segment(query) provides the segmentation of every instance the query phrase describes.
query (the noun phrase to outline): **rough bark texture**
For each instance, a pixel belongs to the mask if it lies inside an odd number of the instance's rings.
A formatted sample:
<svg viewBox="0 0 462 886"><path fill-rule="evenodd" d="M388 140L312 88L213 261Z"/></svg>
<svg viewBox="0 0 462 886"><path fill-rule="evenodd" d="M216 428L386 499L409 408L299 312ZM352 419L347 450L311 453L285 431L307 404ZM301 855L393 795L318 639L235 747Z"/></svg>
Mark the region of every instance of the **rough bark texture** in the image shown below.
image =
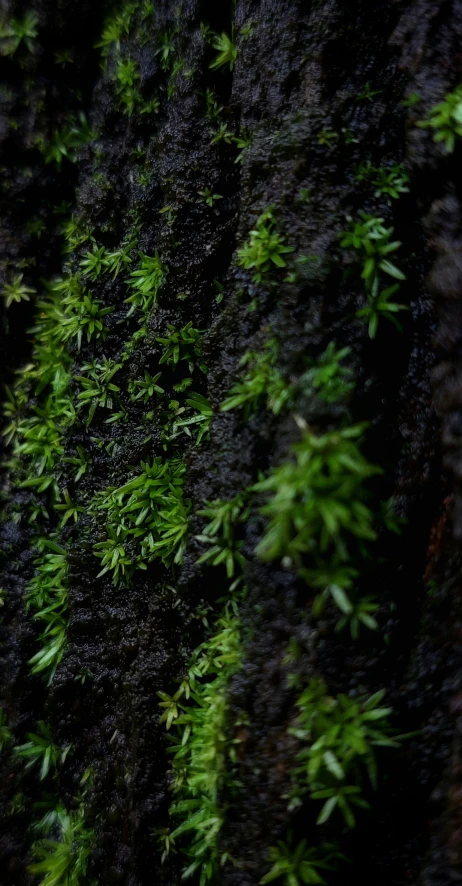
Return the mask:
<svg viewBox="0 0 462 886"><path fill-rule="evenodd" d="M85 534L86 514L64 533L70 550L70 620L66 653L49 688L26 663L36 650L36 628L22 601L26 583L31 578L33 525L7 520L2 527L4 605L1 638L3 707L17 742L43 717L52 725L55 743L75 748L60 772L60 793L70 808L84 769L95 770L88 808L97 833L91 871L100 885L180 884L180 857L172 855L163 866L152 829L167 825L170 797L164 724L159 724L158 690L172 692L192 649L202 640L201 622L192 616L200 603L216 606L225 586L225 573L197 565L203 521L195 514L211 498L231 498L284 458L300 434L293 418L260 411L246 423L239 412L219 413L245 351L261 349L269 324L281 343L279 368L289 380L300 375L306 355L319 355L331 340L350 348L357 384L350 408L355 421L368 421L367 457L385 470L376 487L381 498L394 497L398 514L407 520L400 536L380 538L371 577L380 604L378 632L362 632L359 642L333 630L338 614L332 606L316 622L309 617L313 593L289 571L262 564L251 555L265 524L255 515L246 524L247 596L241 612L245 638L243 665L228 687L232 721L246 716L239 752L239 788L221 799L228 815L219 846L235 860L222 868L217 881L226 886L255 886L268 868L268 849L292 829L298 839L314 834L316 811L290 817L285 796L296 749L287 729L294 714L294 694L287 689L285 655L292 636L303 650L299 675L322 674L332 694L386 690L398 731L415 733L398 752L381 757L379 787L352 833L342 833L340 846L351 862L328 879L333 882L442 886L462 879L461 620L462 455L461 302L462 297L460 147L450 156L415 122L462 79L462 1L450 0L237 0L235 9L206 0L159 1L144 44L128 36L129 54L139 62L145 96L160 95L159 115L127 117L116 104L110 65L101 73L96 43L102 28L103 4L70 0L30 0L40 19L38 48L23 68L2 58L1 126L1 268L4 280L21 257L36 258L26 274L32 285L61 271L59 226L51 206L66 198L107 247L116 249L137 210L141 224L140 250L152 256L157 249L170 270L147 334L117 377L128 421L111 425L99 409L90 429L76 425L67 432L66 455L82 443L94 462L75 494L80 504L108 485L122 485L129 467L163 453L156 421L143 425L144 409L123 393L130 378L157 368L166 322L202 328L207 377L195 376L194 388L207 395L215 410L209 438L199 447L182 443L192 515L187 553L170 596L162 590L169 577L162 567L151 566L128 587L114 587L109 575L97 578L100 565ZM386 216L399 240L410 310L404 317L402 336L387 322L373 341L354 313L362 303L356 280L346 276L337 234L360 209ZM298 253L319 255L315 270L295 284L282 281L270 290L256 285L236 263L234 252L270 203L278 208L278 227ZM1 886L29 884L31 803L41 795L36 777L8 754L2 761ZM82 151L78 163L56 171L33 146L36 134L59 125L69 111L83 106L99 138ZM113 309L107 342L83 343L75 368L103 354L117 360L136 325L126 315L124 281L107 277L91 286L94 294ZM411 178L410 192L390 207L357 183L352 168L364 158L405 163ZM22 304L4 312L0 348L5 382L29 356L32 308ZM213 143L200 92L213 87L232 131L251 133L252 143L238 164L234 146ZM233 15L238 49L234 72L209 70L212 56L199 24L228 32ZM177 76L174 94L166 93L170 73L161 67L158 36L174 28L175 59L184 59L191 77ZM3 489L21 511L30 496L5 469ZM23 232L30 215L40 215L48 229L38 241ZM140 185L134 149L143 146L149 183ZM75 60L61 71L53 62L55 49L68 48ZM327 426L332 415L317 415L298 405L308 424ZM322 129L354 133L325 145L317 138ZM210 207L196 197L206 187L223 196ZM356 99L367 82L382 92L371 101ZM399 104L413 90L423 99L417 110ZM162 384L170 391L181 376L166 368ZM27 799L21 811L11 811L11 800L20 790ZM173 226L159 210L168 204L176 211ZM217 305L214 279L224 285L224 300ZM25 10L6 1L6 18ZM94 677L82 683L75 679L85 667ZM326 839L339 838L328 824ZM104 445L116 441L110 456Z"/></svg>

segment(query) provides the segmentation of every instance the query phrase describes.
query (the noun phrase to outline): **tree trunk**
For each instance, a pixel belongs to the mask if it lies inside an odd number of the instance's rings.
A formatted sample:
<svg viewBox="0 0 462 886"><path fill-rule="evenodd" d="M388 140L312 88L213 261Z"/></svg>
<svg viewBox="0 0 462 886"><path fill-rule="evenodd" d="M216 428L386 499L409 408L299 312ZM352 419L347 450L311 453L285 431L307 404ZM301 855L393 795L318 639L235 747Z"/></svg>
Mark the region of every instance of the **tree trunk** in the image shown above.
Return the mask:
<svg viewBox="0 0 462 886"><path fill-rule="evenodd" d="M1 347L2 376L15 401L5 413L1 540L2 868L3 885L179 885L185 869L192 883L255 886L271 871L276 882L442 886L462 879L460 591L462 385L460 378L462 263L460 171L462 126L453 115L443 140L431 109L462 84L461 0L239 0L218 4L203 0L136 2L124 6L68 0L3 1L1 33ZM42 720L57 752L46 774L38 738ZM379 293L396 284L388 299L395 308L377 313Z"/></svg>

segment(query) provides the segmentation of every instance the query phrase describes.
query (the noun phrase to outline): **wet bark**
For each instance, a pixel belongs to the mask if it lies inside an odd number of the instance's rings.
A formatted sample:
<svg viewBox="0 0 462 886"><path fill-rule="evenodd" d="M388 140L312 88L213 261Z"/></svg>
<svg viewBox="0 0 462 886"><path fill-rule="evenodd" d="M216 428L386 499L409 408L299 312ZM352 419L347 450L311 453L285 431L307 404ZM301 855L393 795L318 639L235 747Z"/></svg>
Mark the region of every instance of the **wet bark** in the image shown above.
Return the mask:
<svg viewBox="0 0 462 886"><path fill-rule="evenodd" d="M167 825L171 800L164 724L160 723L157 691L173 692L190 654L203 638L203 627L193 613L206 602L218 612L226 575L197 564L203 522L196 514L208 500L230 498L257 481L260 472L281 463L300 434L292 416L260 411L246 423L238 411L219 413L245 351L262 349L269 325L280 343L279 369L289 381L300 376L306 357L319 355L331 340L349 348L357 385L350 406L354 421L368 421L367 457L384 469L379 491L405 520L399 537L384 533L378 543L372 590L380 602L378 632L361 632L359 642L333 630L339 613L328 607L319 621L309 618L313 594L293 572L260 563L252 553L265 525L258 514L247 522L245 540L247 597L241 609L245 640L242 667L229 684L230 720L248 723L240 735L238 788L219 799L227 814L219 846L235 860L222 868L216 881L228 886L255 886L268 869L268 849L290 831L309 841L316 828L313 812L291 817L285 800L295 749L287 728L294 714L294 695L287 687L286 645L295 636L303 652L299 676L322 675L332 694L386 690L398 732L415 733L398 752L381 758L379 787L351 834L340 828L341 849L351 862L328 879L333 882L442 886L461 879L461 554L461 300L462 296L460 146L449 156L416 121L462 81L462 3L457 0L317 0L237 0L235 8L203 0L157 1L154 19L140 35L126 37L127 53L139 63L145 94L160 96L159 115L129 117L118 107L109 69L102 73L97 43L105 14L101 4L30 0L40 22L37 50L20 65L1 58L1 266L3 284L22 258L34 259L24 272L33 287L61 272L61 220L52 207L64 199L109 248L116 248L137 213L142 253L159 253L170 269L148 332L117 379L122 390L138 370L155 371L162 348L155 341L169 323L203 329L203 359L209 371L200 384L215 410L209 437L198 448L185 438L180 448L187 467L186 491L192 514L187 554L175 577L175 593L165 594L168 574L154 563L128 587L114 586L109 575L97 578L100 567L84 530L88 516L63 531L70 559L70 616L66 652L49 687L26 664L36 650L37 629L24 605L25 585L32 576L34 528L25 515L31 496L4 467L2 489L9 508L1 533L2 585L6 590L1 626L2 704L16 741L23 742L39 718L50 722L56 743L74 747L59 776L60 795L71 809L85 768L95 772L87 807L97 833L91 871L99 884L179 884L182 860L172 855L163 866L152 830ZM372 341L355 315L363 296L340 251L338 232L361 210L385 217L400 242L407 304L402 335L386 322ZM94 462L75 495L84 506L100 489L125 483L128 467L164 454L159 426L143 424L144 407L121 394L128 421L114 426L98 411L89 431L77 423L65 436L67 456L83 444ZM28 885L33 805L40 797L40 784L11 754L2 755L2 884ZM312 272L268 290L237 265L235 253L268 205L277 206L278 226L298 255L317 255ZM73 368L104 355L116 361L136 327L126 317L124 280L106 278L91 289L112 311L108 341L84 343ZM84 108L98 139L81 150L77 164L46 165L33 140ZM0 347L5 383L31 355L32 302L3 309ZM354 166L363 161L405 163L411 189L396 202L376 197L355 179ZM252 142L236 164L236 147L223 140L213 145L202 94L215 90L223 120L234 133L250 133ZM229 32L233 18L238 51L234 71L209 69L213 56L200 25ZM175 58L186 62L169 95L170 72L162 67L158 40L168 28L174 33ZM24 231L31 215L47 226L39 239ZM208 186L222 197L209 207L196 196ZM73 62L59 70L54 54L65 47ZM171 395L179 378L173 370L162 378ZM371 100L357 100L367 83L379 93ZM417 108L401 105L413 91L422 97ZM134 150L144 149L142 184ZM19 812L11 803L20 791L26 798ZM323 425L307 404L304 419ZM224 287L223 301L217 305L215 279ZM25 8L6 3L6 18ZM319 136L323 129L337 134L326 144ZM61 486L73 484L65 466ZM174 223L160 210L173 207ZM84 668L93 678L78 681ZM326 838L340 838L333 826Z"/></svg>

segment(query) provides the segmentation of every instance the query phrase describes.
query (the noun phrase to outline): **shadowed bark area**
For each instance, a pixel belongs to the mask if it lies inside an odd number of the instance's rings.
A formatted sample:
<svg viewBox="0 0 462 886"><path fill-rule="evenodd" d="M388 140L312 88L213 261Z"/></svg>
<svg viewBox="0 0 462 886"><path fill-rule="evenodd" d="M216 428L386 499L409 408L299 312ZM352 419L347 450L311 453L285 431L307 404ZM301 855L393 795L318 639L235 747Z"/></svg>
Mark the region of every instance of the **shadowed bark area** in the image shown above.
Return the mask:
<svg viewBox="0 0 462 886"><path fill-rule="evenodd" d="M0 57L0 175L0 287L18 273L38 292L70 262L75 274L89 244L68 257L62 234L71 214L92 230L98 245L112 251L134 236L133 268L139 254L158 255L169 270L141 337L136 313L127 316L127 273L101 276L87 286L111 313L106 316L107 337L70 343L70 389L78 418L64 429L56 476L81 512L58 531L69 562L66 648L51 683L32 673L28 660L38 651L38 627L24 601L33 574L37 537L55 533L61 520L47 494L22 486L28 471L6 448L2 473L1 586L5 593L0 626L1 702L14 743L21 745L40 719L50 724L55 744L73 748L52 782L43 785L8 746L1 754L1 886L33 885L30 829L45 791L56 792L67 809L78 810L84 773L90 771L84 812L96 834L84 883L173 886L182 882L182 840L162 864L157 830L171 826L171 761L158 693L174 694L192 653L209 635L205 622L216 619L229 586L225 568L202 564L205 503L237 496L287 459L304 426L322 433L339 426L347 409L351 423L366 422L363 452L383 472L370 482L375 503L393 498L401 532L381 531L359 579L360 591L376 597L378 630L335 631L340 613L331 599L317 618L311 608L317 591L281 560L266 564L254 554L267 522L258 509L266 499L260 492L241 533L246 595L239 605L242 659L227 688L226 740L235 745L231 778L221 784L217 803L223 814L217 854L228 857L213 879L224 886L256 886L271 867L267 850L278 842L337 843L342 860L323 875L327 883L440 886L462 879L461 634L462 322L461 143L449 154L418 121L462 82L462 3L457 0L238 0L220 5L207 0L156 1L154 16L141 16L110 51L103 71L98 43L111 7L94 1L2 3L3 22L35 10L38 24L34 49ZM318 826L319 801L288 811L288 796L299 747L291 729L296 713L297 686L321 677L331 695L370 695L383 689L397 733L409 734L398 749L378 749L378 789L364 788L369 809L357 810L356 827L348 829L339 815ZM104 524L88 508L95 495L122 485L155 457L183 459L189 529L183 562L168 568L157 559L128 584L114 584L92 548L104 539ZM262 408L248 417L240 410L220 411L220 406L243 371L238 363L248 351L260 352L271 335L279 342L278 370L294 387L311 359L318 358L330 343L349 350L348 363L356 384L347 405L322 404L299 389L293 409L277 414ZM357 313L367 303L353 254L341 248L339 234L361 211L383 219L401 245L395 259L407 277L399 292L401 332L384 319L373 339ZM182 407L184 376L214 409L209 434L196 446L194 433L167 440L167 412L129 396L130 382L159 371L165 395ZM268 284L256 282L235 253L270 205L283 239L294 251ZM11 386L18 370L32 358L35 297L7 308L0 298L2 381ZM98 407L89 426L78 408L79 380L86 364L104 357L118 364L115 423ZM84 111L95 137L77 151L76 162L46 163L39 146ZM200 364L160 363L168 323L179 329L189 323L201 332ZM159 110L125 112L116 83L118 52L138 65L143 103L158 98ZM358 178L358 165L369 160L374 166L404 164L410 189L393 200ZM214 69L210 34L232 33L237 47L235 66ZM72 463L81 446L92 465L76 484ZM61 68L55 55L66 50L70 60ZM38 236L28 222L38 218L43 224ZM295 642L300 654L293 662L288 651Z"/></svg>

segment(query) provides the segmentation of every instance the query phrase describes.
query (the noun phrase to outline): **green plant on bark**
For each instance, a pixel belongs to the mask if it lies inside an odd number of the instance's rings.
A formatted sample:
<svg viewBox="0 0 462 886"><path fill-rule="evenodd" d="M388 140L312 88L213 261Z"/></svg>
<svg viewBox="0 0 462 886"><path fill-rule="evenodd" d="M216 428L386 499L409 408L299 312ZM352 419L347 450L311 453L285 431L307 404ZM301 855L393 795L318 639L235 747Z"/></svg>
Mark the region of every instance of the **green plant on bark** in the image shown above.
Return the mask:
<svg viewBox="0 0 462 886"><path fill-rule="evenodd" d="M87 252L84 257L80 260L80 265L83 274L93 281L97 280L106 269L108 265L108 253L105 247L97 247L96 243L95 243L92 250Z"/></svg>
<svg viewBox="0 0 462 886"><path fill-rule="evenodd" d="M388 256L397 250L401 244L399 241L392 241L393 227L384 227L384 219L361 212L359 221L355 221L350 217L350 227L340 234L340 247L349 250L356 250L359 254L359 259L362 265L361 277L365 283L366 289L371 290L375 279L380 271L400 281L406 279L404 273L389 260Z"/></svg>
<svg viewBox="0 0 462 886"><path fill-rule="evenodd" d="M140 92L140 74L138 64L132 59L128 58L123 60L119 59L117 66L116 77L116 89L118 97L126 113L132 115L137 105L141 99Z"/></svg>
<svg viewBox="0 0 462 886"><path fill-rule="evenodd" d="M141 472L120 487L108 489L94 499L92 509L96 517L101 511L105 518L106 539L94 544L94 553L101 561L102 569L99 576L111 572L115 584L122 579L129 580L137 569L146 570L148 564L158 559L168 568L181 563L185 547L188 528L189 503L183 497L185 467L179 459L163 460L157 456L152 463L141 463Z"/></svg>
<svg viewBox="0 0 462 886"><path fill-rule="evenodd" d="M375 276L370 293L367 296L367 305L356 312L356 317L366 319L368 323L368 334L371 339L375 338L377 333L380 318L384 318L392 322L399 331L402 332L402 328L399 322L394 315L399 312L409 310L408 306L389 300L401 289L398 283L379 291L379 278Z"/></svg>
<svg viewBox="0 0 462 886"><path fill-rule="evenodd" d="M332 861L334 857L338 859L338 854L334 854L331 846L318 848L308 847L306 840L302 840L293 848L283 841L279 841L277 845L269 849L269 859L273 863L269 872L259 880L259 884L267 884L279 880L286 886L302 886L302 884L322 884L326 882L320 871L331 870L333 866Z"/></svg>
<svg viewBox="0 0 462 886"><path fill-rule="evenodd" d="M67 811L59 804L54 810L52 815L45 816L42 826L45 835L33 844L32 851L36 861L27 868L30 872L41 877L39 886L95 886L94 882L88 880L88 865L89 857L94 845L95 833L86 823L84 809L82 805L76 810Z"/></svg>
<svg viewBox="0 0 462 886"><path fill-rule="evenodd" d="M48 141L42 136L38 137L36 141L37 146L43 156L46 163L54 163L60 168L63 160L66 159L73 163L77 162L77 155L79 150L95 138L95 135L82 111L77 118L72 117L68 120L67 124L60 129L54 129L51 136Z"/></svg>
<svg viewBox="0 0 462 886"><path fill-rule="evenodd" d="M271 493L271 497L259 511L270 520L256 549L257 556L267 561L280 560L285 568L293 568L311 587L319 592L314 601L312 614L319 616L327 599L331 598L342 614L336 630L349 626L353 638L357 638L361 625L371 630L378 629L374 614L379 609L372 595L363 596L358 590L359 569L368 553L368 546L376 540L378 524L383 518L373 513L368 504L368 481L381 471L366 460L360 451L359 440L364 431L364 425L354 425L317 436L304 426L302 440L291 448L291 458L279 467L273 468L268 477L255 485L255 492Z"/></svg>
<svg viewBox="0 0 462 886"><path fill-rule="evenodd" d="M4 708L0 708L0 754L6 748L7 748L12 744L13 738L11 730L8 725L8 721L5 713L3 709Z"/></svg>
<svg viewBox="0 0 462 886"><path fill-rule="evenodd" d="M399 199L402 193L409 193L409 177L402 164L394 164L391 166L382 166L376 167L370 162L362 162L356 169L355 177L359 181L369 181L375 189L375 197L383 196L394 199Z"/></svg>
<svg viewBox="0 0 462 886"><path fill-rule="evenodd" d="M157 53L160 57L162 66L164 70L168 70L172 64L175 52L174 38L175 34L173 30L166 30L160 35L159 42L159 46Z"/></svg>
<svg viewBox="0 0 462 886"><path fill-rule="evenodd" d="M235 141L235 137L234 134L228 127L227 123L221 123L218 129L212 131L212 138L209 144L217 144L223 141L226 144L232 145Z"/></svg>
<svg viewBox="0 0 462 886"><path fill-rule="evenodd" d="M161 371L152 377L149 372L145 369L143 379L134 379L130 380L128 387L131 402L136 402L140 400L145 404L156 394L161 395L165 393L164 389L159 385L157 383L161 375Z"/></svg>
<svg viewBox="0 0 462 886"><path fill-rule="evenodd" d="M38 543L40 552L35 561L35 575L28 584L26 590L26 606L34 611L33 618L44 627L39 637L40 649L30 660L29 663L32 667L32 673L42 674L48 677L49 684L63 655L66 639L68 603L67 584L67 557L65 549L52 539L40 539Z"/></svg>
<svg viewBox="0 0 462 886"><path fill-rule="evenodd" d="M272 493L271 499L261 508L261 513L270 518L264 536L257 547L257 555L265 560L283 559L303 572L303 557L311 555L335 555L347 560L349 542L353 539L374 540L376 536L372 512L365 503L365 481L381 471L368 462L361 453L356 441L364 432L364 425L356 425L317 436L306 429L301 441L292 447L292 459L279 467L273 468L269 476L254 487L257 492Z"/></svg>
<svg viewBox="0 0 462 886"><path fill-rule="evenodd" d="M107 18L104 25L100 40L95 44L95 48L100 48L102 57L106 60L113 46L120 51L121 41L123 37L129 34L133 15L138 7L138 3L128 3L119 11Z"/></svg>
<svg viewBox="0 0 462 886"><path fill-rule="evenodd" d="M335 342L330 342L325 351L316 359L308 359L308 368L299 379L298 386L300 390L312 389L319 399L325 403L332 404L342 401L352 392L354 385L352 378L353 372L344 362L351 352L349 347L337 350Z"/></svg>
<svg viewBox="0 0 462 886"><path fill-rule="evenodd" d="M179 330L172 323L167 323L167 335L156 337L156 341L163 345L163 350L159 361L159 365L163 364L175 366L181 361L188 361L189 372L192 373L196 364L205 373L207 368L199 362L201 354L201 338L204 330L195 329L191 321Z"/></svg>
<svg viewBox="0 0 462 886"><path fill-rule="evenodd" d="M375 789L377 785L377 770L376 749L380 747L398 748L400 744L390 724L391 707L380 707L385 693L384 689L369 697L354 698L344 695L333 697L327 694L325 684L313 678L297 700L299 713L294 724L288 731L302 744L297 756L297 764L292 773L292 787L289 808L295 808L301 804L304 795L309 794L311 799L324 801L317 819L317 824L324 824L336 810L340 812L348 828L356 826L354 808L367 808L368 804L363 795L364 775Z"/></svg>
<svg viewBox="0 0 462 886"><path fill-rule="evenodd" d="M89 343L93 338L105 340L107 336L107 329L103 319L115 309L111 307L104 308L99 299L95 298L83 285L79 275L70 275L66 277L53 280L48 286L53 298L46 303L40 303L38 307L43 307L49 321L47 330L51 339L59 345L63 345L72 340L77 339L77 348L80 352L83 336Z"/></svg>
<svg viewBox="0 0 462 886"><path fill-rule="evenodd" d="M8 21L0 24L0 55L5 56L13 56L23 47L30 53L34 52L37 34L38 18L34 11L29 10L25 12L22 18L13 17Z"/></svg>
<svg viewBox="0 0 462 886"><path fill-rule="evenodd" d="M28 741L24 744L15 747L14 751L16 755L26 761L26 770L39 764L40 768L39 777L41 781L45 779L50 772L54 772L65 760L68 754L71 749L70 745L62 748L54 744L52 738L50 725L41 720L37 724L37 733L27 733Z"/></svg>
<svg viewBox="0 0 462 886"><path fill-rule="evenodd" d="M274 216L274 207L270 206L258 219L254 229L250 231L249 240L237 251L238 263L243 268L251 270L254 283L267 283L274 268L282 268L286 267L285 255L294 251L293 247L287 246L283 237L275 230L276 220Z"/></svg>
<svg viewBox="0 0 462 886"><path fill-rule="evenodd" d="M226 33L222 33L221 35L215 35L212 44L214 49L217 50L217 56L209 66L213 70L218 69L225 66L229 66L229 70L232 71L234 67L237 55L237 51L233 32L231 37L228 37Z"/></svg>
<svg viewBox="0 0 462 886"><path fill-rule="evenodd" d="M201 564L207 563L211 566L218 566L222 564L226 567L227 579L233 579L236 573L240 574L246 563L245 558L241 552L243 541L236 538L236 531L240 525L245 524L248 519L250 512L246 494L242 493L227 501L217 500L208 503L206 507L196 512L199 516L208 517L209 521L200 535L195 538L210 547L201 555L197 562Z"/></svg>
<svg viewBox="0 0 462 886"><path fill-rule="evenodd" d="M166 442L171 442L181 435L185 435L191 439L193 435L193 431L197 431L195 439L195 445L199 446L204 438L208 435L211 421L214 415L212 406L206 397L196 392L190 391L184 401L184 405L180 406L178 401L174 400L169 402L175 406L173 420L166 422L164 428Z"/></svg>
<svg viewBox="0 0 462 886"><path fill-rule="evenodd" d="M76 447L76 454L73 456L64 457L63 461L73 466L75 470L73 478L73 482L78 483L81 478L87 473L92 463L92 458L79 443Z"/></svg>
<svg viewBox="0 0 462 886"><path fill-rule="evenodd" d="M287 383L275 365L277 360L279 348L275 338L270 338L260 352L247 352L241 359L239 365L247 368L242 378L232 386L227 397L220 406L221 411L225 412L235 409L242 409L246 420L263 405L276 416L291 404L293 393L293 387Z"/></svg>
<svg viewBox="0 0 462 886"><path fill-rule="evenodd" d="M227 857L218 850L218 837L226 815L219 804L219 796L224 787L232 791L235 778L229 768L236 762L236 741L227 737L227 730L230 726L226 694L230 678L241 667L240 626L232 601L225 608L215 625L215 633L196 649L189 663L187 673L174 697L159 692L163 710L162 719L174 734L170 735L175 798L170 810L172 818L179 822L170 835L177 845L187 840L183 851L187 858L187 863L182 877L187 880L197 872L199 885L203 886L214 879Z"/></svg>
<svg viewBox="0 0 462 886"><path fill-rule="evenodd" d="M203 190L199 190L198 194L201 199L196 202L204 202L207 206L213 207L215 201L218 200L223 199L222 195L213 193L212 189L207 187Z"/></svg>
<svg viewBox="0 0 462 886"><path fill-rule="evenodd" d="M69 520L73 520L74 523L77 523L80 513L85 512L85 508L76 504L72 499L67 488L64 488L61 493L63 501L54 505L54 509L63 514L60 523L60 528L63 528Z"/></svg>
<svg viewBox="0 0 462 886"><path fill-rule="evenodd" d="M447 153L453 153L458 139L462 137L462 85L459 85L454 91L447 93L443 101L439 103L430 109L427 119L419 121L417 125L422 128L429 128L435 131L433 136L435 143L443 143L446 149Z"/></svg>
<svg viewBox="0 0 462 886"><path fill-rule="evenodd" d="M132 295L125 299L126 303L130 305L130 309L127 316L131 316L134 312L138 310L145 314L149 314L152 309L157 303L158 293L165 280L168 270L167 266L163 264L157 252L153 257L140 252L140 267L130 273L129 284L133 291Z"/></svg>
<svg viewBox="0 0 462 886"><path fill-rule="evenodd" d="M122 367L122 363L116 363L104 357L101 362L95 360L83 365L81 371L87 374L74 377L82 389L77 398L79 408L89 410L86 424L87 428L91 423L98 407L112 410L114 401L118 401L117 395L120 391L120 387L113 382L113 377Z"/></svg>
<svg viewBox="0 0 462 886"><path fill-rule="evenodd" d="M23 283L23 274L19 274L14 276L11 283L6 283L2 291L2 295L5 300L6 306L8 308L14 303L19 303L22 301L30 301L30 297L36 294L36 290Z"/></svg>

